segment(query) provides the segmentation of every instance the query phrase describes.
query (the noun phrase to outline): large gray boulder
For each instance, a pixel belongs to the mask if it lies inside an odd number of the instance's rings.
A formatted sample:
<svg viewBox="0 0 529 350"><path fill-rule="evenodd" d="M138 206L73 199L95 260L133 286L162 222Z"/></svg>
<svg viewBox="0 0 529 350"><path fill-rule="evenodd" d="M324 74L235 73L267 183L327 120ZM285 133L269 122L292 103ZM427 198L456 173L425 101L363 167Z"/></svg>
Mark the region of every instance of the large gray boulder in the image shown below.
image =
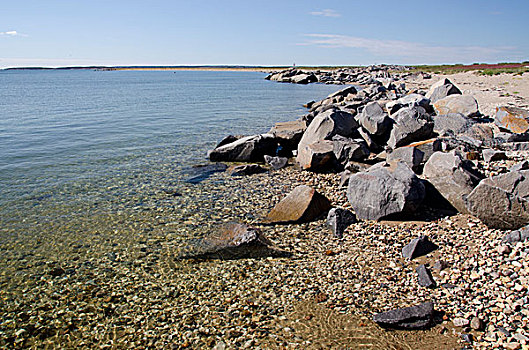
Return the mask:
<svg viewBox="0 0 529 350"><path fill-rule="evenodd" d="M392 125L392 121L377 102L371 102L366 105L362 111L357 117L357 119L361 126L371 135L378 136L382 136L390 130Z"/></svg>
<svg viewBox="0 0 529 350"><path fill-rule="evenodd" d="M520 108L514 107L503 106L496 108L495 123L500 128L508 131L514 133L526 133L529 129L529 111Z"/></svg>
<svg viewBox="0 0 529 350"><path fill-rule="evenodd" d="M478 218L490 228L508 230L515 230L529 224L529 170L519 170L487 178L481 181L467 197L467 207L470 213Z"/></svg>
<svg viewBox="0 0 529 350"><path fill-rule="evenodd" d="M474 97L469 95L451 95L437 101L433 103L433 107L437 115L444 115L452 113L460 113L467 117L474 118L480 115L478 107L478 103Z"/></svg>
<svg viewBox="0 0 529 350"><path fill-rule="evenodd" d="M331 207L331 202L324 196L311 187L304 185L300 185L293 189L291 193L290 193L278 203L273 208L266 217L264 221L271 224L284 223L300 223L312 221L328 211Z"/></svg>
<svg viewBox="0 0 529 350"><path fill-rule="evenodd" d="M415 141L420 141L432 137L434 124L431 118L422 107L409 107L401 109L392 117L395 121L387 145L393 149L398 147L403 146Z"/></svg>
<svg viewBox="0 0 529 350"><path fill-rule="evenodd" d="M278 147L278 141L273 135L267 134L261 134L259 135L247 136L230 143L220 146L209 152L209 157L211 161L245 162L263 162L264 158L264 155L275 155Z"/></svg>
<svg viewBox="0 0 529 350"><path fill-rule="evenodd" d="M424 166L423 174L428 180L443 197L450 202L451 205L461 213L468 214L466 203L466 196L471 193L474 188L483 177L473 166L471 162L462 158L457 152L453 151L449 153L437 152L433 154Z"/></svg>
<svg viewBox="0 0 529 350"><path fill-rule="evenodd" d="M378 220L389 216L396 217L414 212L419 206L423 200L425 195L425 188L421 181L405 163L399 162L384 166L384 164L378 164L368 169L367 171L354 174L350 176L347 192L347 197L353 208L358 219L365 220Z"/></svg>
<svg viewBox="0 0 529 350"><path fill-rule="evenodd" d="M318 80L318 79L314 74L310 73L311 74L299 74L294 76L289 80L293 83L300 84L307 84L315 82L319 81Z"/></svg>
<svg viewBox="0 0 529 350"><path fill-rule="evenodd" d="M298 151L306 146L319 141L327 140L331 140L334 135L350 136L357 127L358 129L358 124L352 114L334 109L330 109L318 114L312 121L304 133L298 145Z"/></svg>
<svg viewBox="0 0 529 350"><path fill-rule="evenodd" d="M214 232L202 239L196 240L189 245L185 250L176 257L180 259L219 259L226 260L246 258L277 257L285 257L290 255L290 254L277 248L267 239L263 235L258 229L252 228L240 223L229 223L222 226Z"/></svg>
<svg viewBox="0 0 529 350"><path fill-rule="evenodd" d="M297 161L302 170L319 171L332 170L336 165L336 157L335 157L333 141L327 140L322 140L309 144L302 148L298 149L298 154L296 158Z"/></svg>
<svg viewBox="0 0 529 350"><path fill-rule="evenodd" d="M380 313L374 315L373 320L375 322L383 328L400 329L423 329L432 325L434 314L434 305L431 301L419 305L396 309Z"/></svg>
<svg viewBox="0 0 529 350"><path fill-rule="evenodd" d="M434 131L440 134L449 133L460 134L465 132L471 128L476 122L475 120L464 115L460 113L452 113L449 114L433 116L434 124Z"/></svg>

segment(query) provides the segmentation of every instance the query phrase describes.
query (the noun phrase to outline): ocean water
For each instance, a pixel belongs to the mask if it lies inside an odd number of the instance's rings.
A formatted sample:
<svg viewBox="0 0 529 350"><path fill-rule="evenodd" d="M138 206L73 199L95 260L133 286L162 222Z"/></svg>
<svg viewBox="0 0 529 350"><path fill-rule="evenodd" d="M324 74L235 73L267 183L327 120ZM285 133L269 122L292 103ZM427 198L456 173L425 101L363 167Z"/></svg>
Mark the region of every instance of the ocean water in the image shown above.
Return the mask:
<svg viewBox="0 0 529 350"><path fill-rule="evenodd" d="M340 88L336 86L314 84L308 85L283 84L264 80L265 74L256 72L144 71L0 71L0 236L18 235L43 222L69 221L81 216L90 216L94 210L114 211L123 201L129 206L141 206L149 194L160 188L176 187L189 176L192 165L207 163L206 152L227 134L251 134L265 132L276 122L295 119L306 112L302 105L308 101L320 99Z"/></svg>

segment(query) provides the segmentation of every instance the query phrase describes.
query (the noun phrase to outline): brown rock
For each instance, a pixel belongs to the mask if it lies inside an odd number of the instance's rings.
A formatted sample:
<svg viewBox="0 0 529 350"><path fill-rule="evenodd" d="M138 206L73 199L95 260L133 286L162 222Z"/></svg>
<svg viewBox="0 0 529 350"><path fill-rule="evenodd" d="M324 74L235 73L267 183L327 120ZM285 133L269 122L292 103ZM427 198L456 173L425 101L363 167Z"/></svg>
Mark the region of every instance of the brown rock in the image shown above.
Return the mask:
<svg viewBox="0 0 529 350"><path fill-rule="evenodd" d="M296 159L302 169L305 170L320 171L333 168L336 162L336 158L334 152L334 146L332 141L328 140L322 140L303 147L299 148L297 157Z"/></svg>
<svg viewBox="0 0 529 350"><path fill-rule="evenodd" d="M293 191L279 202L270 212L264 220L267 223L298 223L311 221L323 214L331 208L331 203L326 197L320 194L314 189L305 185L296 186Z"/></svg>
<svg viewBox="0 0 529 350"><path fill-rule="evenodd" d="M519 108L502 106L504 107L496 107L495 123L499 128L505 129L513 133L526 133L529 129L529 111Z"/></svg>

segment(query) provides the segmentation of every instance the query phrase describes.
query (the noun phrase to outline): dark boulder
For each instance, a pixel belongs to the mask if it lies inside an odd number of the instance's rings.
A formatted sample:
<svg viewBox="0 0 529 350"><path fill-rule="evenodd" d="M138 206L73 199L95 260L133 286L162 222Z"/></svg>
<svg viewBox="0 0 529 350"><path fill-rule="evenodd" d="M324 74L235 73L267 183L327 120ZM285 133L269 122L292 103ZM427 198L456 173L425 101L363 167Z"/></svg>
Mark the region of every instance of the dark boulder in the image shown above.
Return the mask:
<svg viewBox="0 0 529 350"><path fill-rule="evenodd" d="M267 155L265 155L264 158L265 162L273 168L271 169L278 170L284 168L288 163L288 158L284 157L275 157Z"/></svg>
<svg viewBox="0 0 529 350"><path fill-rule="evenodd" d="M364 140L360 139L352 139L344 137L340 135L335 135L332 139L333 147L333 151L338 163L344 165L351 161L365 160L369 156L370 152Z"/></svg>
<svg viewBox="0 0 529 350"><path fill-rule="evenodd" d="M299 223L312 221L326 212L331 208L331 204L329 200L314 189L305 185L300 185L278 203L274 207L267 216L264 221L271 224L282 223Z"/></svg>
<svg viewBox="0 0 529 350"><path fill-rule="evenodd" d="M329 212L327 218L327 223L336 238L343 238L343 233L347 227L356 222L356 216L350 211L346 209L338 208L332 208Z"/></svg>
<svg viewBox="0 0 529 350"><path fill-rule="evenodd" d="M382 136L389 132L392 125L392 121L377 102L370 102L364 107L362 111L357 117L359 123L370 135L377 136Z"/></svg>
<svg viewBox="0 0 529 350"><path fill-rule="evenodd" d="M418 208L425 196L425 188L421 181L405 163L399 162L385 166L381 164L374 165L366 171L354 174L350 177L347 192L347 197L353 208L357 217L362 220L377 220L391 216L392 218L412 213Z"/></svg>
<svg viewBox="0 0 529 350"><path fill-rule="evenodd" d="M483 160L487 162L502 160L504 160L508 159L506 154L504 151L500 151L492 149L484 149L482 152Z"/></svg>
<svg viewBox="0 0 529 350"><path fill-rule="evenodd" d="M424 153L416 147L411 147L407 146L398 148L387 154L386 159L389 162L396 162L400 161L405 163L417 174L419 170L424 157Z"/></svg>
<svg viewBox="0 0 529 350"><path fill-rule="evenodd" d="M274 127L272 127L269 133L277 138L280 144L284 147L291 150L296 149L299 142L304 133L307 128L305 120L296 120L294 121L282 122L276 123Z"/></svg>
<svg viewBox="0 0 529 350"><path fill-rule="evenodd" d="M244 137L235 141L216 148L208 153L211 161L252 162L262 162L264 159L264 155L276 155L278 145L278 141L273 135L267 134L259 134L261 135L256 135Z"/></svg>
<svg viewBox="0 0 529 350"><path fill-rule="evenodd" d="M291 255L287 252L283 251L273 246L271 242L258 230L239 223L230 223L220 227L216 232L212 233L204 238L193 242L182 253L178 255L177 259L219 259L226 260L246 258L277 257L286 257Z"/></svg>
<svg viewBox="0 0 529 350"><path fill-rule="evenodd" d="M374 315L373 320L379 325L384 328L397 329L423 329L432 325L434 316L434 306L433 302L427 302L419 305L391 310L386 312L379 313Z"/></svg>
<svg viewBox="0 0 529 350"><path fill-rule="evenodd" d="M387 145L393 149L402 146L404 146L412 142L424 140L432 137L434 124L431 118L422 107L411 107L401 109L392 117L395 121Z"/></svg>

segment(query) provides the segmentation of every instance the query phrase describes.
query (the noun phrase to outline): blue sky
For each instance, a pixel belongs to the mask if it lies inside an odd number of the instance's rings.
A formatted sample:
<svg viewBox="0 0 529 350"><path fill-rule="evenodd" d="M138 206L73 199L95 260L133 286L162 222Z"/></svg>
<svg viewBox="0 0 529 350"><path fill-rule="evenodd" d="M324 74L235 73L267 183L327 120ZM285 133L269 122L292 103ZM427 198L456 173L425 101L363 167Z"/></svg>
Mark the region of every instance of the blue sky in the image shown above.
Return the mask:
<svg viewBox="0 0 529 350"><path fill-rule="evenodd" d="M378 63L419 64L521 61L529 60L529 28L527 24L529 13L529 0L498 1L484 0L405 1L367 0L331 1L284 1L218 0L173 1L163 0L139 1L132 0L82 1L69 0L9 1L0 1L0 67L23 66L123 65L292 65L361 65Z"/></svg>

